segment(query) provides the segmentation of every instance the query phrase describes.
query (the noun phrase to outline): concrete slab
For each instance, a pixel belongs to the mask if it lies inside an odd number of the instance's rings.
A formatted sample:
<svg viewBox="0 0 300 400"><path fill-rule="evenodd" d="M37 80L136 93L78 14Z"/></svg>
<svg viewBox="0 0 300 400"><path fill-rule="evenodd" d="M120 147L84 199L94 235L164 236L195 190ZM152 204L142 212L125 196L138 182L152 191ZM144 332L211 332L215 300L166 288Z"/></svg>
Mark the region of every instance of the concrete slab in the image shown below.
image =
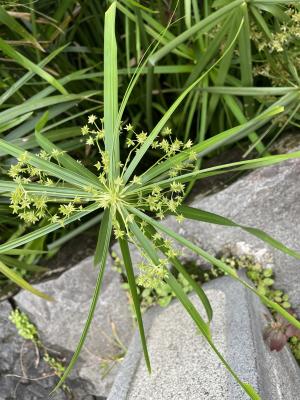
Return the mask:
<svg viewBox="0 0 300 400"><path fill-rule="evenodd" d="M148 374L142 355L138 333L135 336L109 395L108 400L220 400L245 400L249 398L228 373L197 330L194 324L176 299L167 309L153 308L145 318L150 356L152 361L152 375ZM212 327L212 333L215 344L242 380L251 383L260 394L263 400L293 400L300 397L299 369L287 346L280 353L270 352L261 335L266 322L265 315L267 311L256 297L239 284L228 277L222 277L203 286L211 302L214 312ZM193 293L190 297L200 312L204 310Z"/></svg>

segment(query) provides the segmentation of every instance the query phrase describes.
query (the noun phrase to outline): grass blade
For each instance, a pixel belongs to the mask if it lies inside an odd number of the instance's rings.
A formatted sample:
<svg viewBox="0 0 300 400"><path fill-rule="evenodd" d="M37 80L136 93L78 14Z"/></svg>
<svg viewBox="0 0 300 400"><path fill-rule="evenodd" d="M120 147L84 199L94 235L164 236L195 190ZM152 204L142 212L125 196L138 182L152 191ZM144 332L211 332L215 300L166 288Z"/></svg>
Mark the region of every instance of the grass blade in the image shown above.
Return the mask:
<svg viewBox="0 0 300 400"><path fill-rule="evenodd" d="M48 301L53 301L52 297L42 292L35 288L26 281L20 276L12 269L8 268L1 260L0 262L0 272L20 287L30 292L35 295L44 299Z"/></svg>
<svg viewBox="0 0 300 400"><path fill-rule="evenodd" d="M119 242L125 268L129 286L134 306L135 313L137 320L143 351L146 364L149 374L151 371L151 366L147 346L142 317L140 308L140 304L138 296L134 273L129 249L128 242L123 239L119 239Z"/></svg>
<svg viewBox="0 0 300 400"><path fill-rule="evenodd" d="M28 41L37 49L44 51L44 50L37 40L14 18L8 14L4 8L0 5L0 22L8 27L12 32L16 33L21 36L21 37L27 41Z"/></svg>
<svg viewBox="0 0 300 400"><path fill-rule="evenodd" d="M27 152L28 154L28 163L48 173L49 175L54 176L76 186L80 186L82 188L86 188L87 184L87 181L86 177L61 167L60 166L36 156L32 153ZM9 154L17 158L24 154L24 150L19 146L13 145L7 142L0 138L0 149L5 151ZM100 182L92 183L93 186L97 188L101 187Z"/></svg>
<svg viewBox="0 0 300 400"><path fill-rule="evenodd" d="M55 392L59 388L61 387L69 375L74 366L78 359L81 351L85 342L95 311L100 294L108 253L108 249L112 230L112 223L111 219L110 210L106 209L102 220L101 225L99 232L99 240L97 246L95 258L95 264L99 267L99 271L88 316L80 339L76 349L72 358L69 364L60 380L56 386L51 393Z"/></svg>
<svg viewBox="0 0 300 400"><path fill-rule="evenodd" d="M52 143L52 142L40 133L47 121L48 117L48 112L46 112L41 118L36 126L35 132L35 136L38 144L49 154L57 154L56 158L61 165L68 170L74 172L79 175L86 177L87 180L93 184L98 186L99 182L98 178L91 172L81 164L74 160L71 156L66 153L61 151L61 149Z"/></svg>
<svg viewBox="0 0 300 400"><path fill-rule="evenodd" d="M213 311L209 301L202 287L198 285L186 270L179 260L175 257L171 259L171 264L175 267L178 272L182 274L192 287L202 303L205 309L207 316L208 320L211 321L213 316ZM145 229L147 233L148 238L152 238L157 231L151 225L147 225ZM164 244L164 239L160 239L162 240L157 242L157 245L166 256L167 250Z"/></svg>
<svg viewBox="0 0 300 400"><path fill-rule="evenodd" d="M36 74L46 81L52 86L56 88L60 93L65 95L69 93L66 90L54 77L32 62L27 58L20 53L13 49L10 45L0 38L0 48L4 54L12 58L16 62L21 65L28 70Z"/></svg>
<svg viewBox="0 0 300 400"><path fill-rule="evenodd" d="M114 179L119 170L119 128L116 124L118 112L118 82L117 59L117 49L115 33L116 2L113 2L105 14L104 50L104 117L105 139L105 148L109 155L110 159L110 170L109 168L110 179Z"/></svg>
<svg viewBox="0 0 300 400"><path fill-rule="evenodd" d="M81 211L75 214L68 218L64 219L64 225L57 223L53 223L40 228L33 231L20 237L7 241L6 243L0 244L0 254L5 253L10 250L14 249L35 240L63 227L75 221L79 220L83 217L98 209L99 209L99 205L95 203L85 208Z"/></svg>
<svg viewBox="0 0 300 400"><path fill-rule="evenodd" d="M213 213L183 205L178 207L178 212L182 214L185 217L189 219L210 223L231 227L236 227L240 228L267 243L273 247L287 254L300 260L300 254L297 252L289 248L266 233L258 228L250 227L236 223L228 218ZM299 154L300 157L300 151Z"/></svg>

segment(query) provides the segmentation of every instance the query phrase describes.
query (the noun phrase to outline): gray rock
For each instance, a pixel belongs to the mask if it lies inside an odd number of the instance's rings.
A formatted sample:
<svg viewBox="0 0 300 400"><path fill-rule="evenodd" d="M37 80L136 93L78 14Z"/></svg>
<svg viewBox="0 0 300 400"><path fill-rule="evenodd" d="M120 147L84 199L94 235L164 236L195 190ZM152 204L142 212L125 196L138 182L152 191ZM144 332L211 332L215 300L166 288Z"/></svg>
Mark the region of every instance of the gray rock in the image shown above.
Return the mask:
<svg viewBox="0 0 300 400"><path fill-rule="evenodd" d="M31 342L23 340L18 334L15 327L8 318L12 310L11 306L7 301L0 303L0 400L45 400L57 382L57 377L55 377L47 364L39 357L35 347ZM78 400L101 400L89 394L92 385L77 376L73 376L74 379L68 379L67 383L70 391L69 394L60 389L53 398L55 400L67 400L71 399Z"/></svg>
<svg viewBox="0 0 300 400"><path fill-rule="evenodd" d="M97 273L92 264L92 258L88 258L63 274L59 278L36 285L38 289L51 295L55 298L55 303L47 302L27 292L23 291L14 298L21 309L30 315L41 333L42 340L51 347L64 349L73 352L77 345L87 317L96 280ZM110 258L107 263L101 294L86 342L76 369L78 376L91 382L94 387L90 394L101 396L106 396L112 384L121 359L124 355L124 348L117 344L118 338L126 346L131 339L133 323L125 291L121 287L119 273L112 271ZM104 362L110 370L103 378L100 364Z"/></svg>
<svg viewBox="0 0 300 400"><path fill-rule="evenodd" d="M196 197L190 205L194 207L215 213L231 219L240 224L260 228L275 238L296 251L300 252L300 159L295 159L273 166L256 170L243 177L224 190L200 200ZM217 254L226 247L231 249L234 254L240 246L240 242L244 242L243 250L259 257L264 256L264 262L273 263L277 287L285 290L290 296L291 302L300 316L300 261L277 250L238 228L233 228L210 224L197 221L186 220L179 226L174 217L166 218L165 223L186 238L213 254ZM200 264L204 262L193 253L183 250L185 260L193 259L196 263Z"/></svg>
<svg viewBox="0 0 300 400"><path fill-rule="evenodd" d="M191 319L178 301L173 301L167 309L154 308L145 316L148 346L152 363L152 375L148 374L142 354L138 333L136 333L110 394L107 400L196 400L200 399L213 400L245 400L249 398L229 374L198 332ZM212 304L214 315L211 327L213 339L218 348L242 380L252 384L264 400L293 400L298 398L300 389L299 376L299 369L287 346L280 352L270 352L262 337L262 331L267 322L264 315L267 311L255 296L238 283L225 276L203 286ZM189 297L203 316L203 309L194 293Z"/></svg>

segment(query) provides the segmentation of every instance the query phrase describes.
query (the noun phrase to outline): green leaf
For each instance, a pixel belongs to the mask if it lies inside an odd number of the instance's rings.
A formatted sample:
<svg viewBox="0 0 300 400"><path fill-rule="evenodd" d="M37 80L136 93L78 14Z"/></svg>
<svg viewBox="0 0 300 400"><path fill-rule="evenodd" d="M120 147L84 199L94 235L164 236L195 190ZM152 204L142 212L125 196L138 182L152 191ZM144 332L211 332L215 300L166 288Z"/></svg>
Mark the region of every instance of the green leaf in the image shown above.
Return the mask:
<svg viewBox="0 0 300 400"><path fill-rule="evenodd" d="M85 177L87 181L94 185L99 185L99 181L97 177L91 172L81 164L76 161L70 156L66 153L61 151L61 149L40 133L47 122L49 113L45 112L39 121L36 126L35 132L35 136L38 144L49 154L53 154L54 151L58 154L56 158L63 167L70 171L74 171L77 174Z"/></svg>
<svg viewBox="0 0 300 400"><path fill-rule="evenodd" d="M202 156L221 146L222 144L229 143L234 140L238 140L247 135L249 131L254 130L252 129L263 125L271 118L282 111L281 103L277 102L278 106L271 107L259 116L244 124L230 129L203 141L200 143L193 146L190 150L196 152L198 156ZM153 167L151 167L140 177L143 185L149 181L168 171L175 165L183 162L189 158L190 151L184 151L168 159ZM295 93L291 93L285 96L289 96L289 100L294 99L299 96L297 94L294 98ZM134 186L130 187L133 191Z"/></svg>
<svg viewBox="0 0 300 400"><path fill-rule="evenodd" d="M2 104L10 97L15 93L33 77L35 73L33 71L29 71L19 79L10 86L0 97L0 104ZM37 65L41 68L43 68L62 51L66 48L67 44L54 50Z"/></svg>
<svg viewBox="0 0 300 400"><path fill-rule="evenodd" d="M143 192L151 191L153 187L158 185L162 188L169 187L172 182L181 182L186 183L195 180L203 179L207 177L236 171L244 171L250 169L254 169L268 166L283 162L283 161L300 157L300 152L296 152L294 153L289 153L278 155L270 156L266 156L262 158L248 160L225 164L207 168L200 170L196 170L192 172L178 176L178 177L161 180L157 182L147 185L143 187ZM135 188L128 189L129 193L134 193L140 190Z"/></svg>
<svg viewBox="0 0 300 400"><path fill-rule="evenodd" d="M266 233L258 228L250 227L236 223L228 218L209 212L201 210L184 205L178 207L178 213L180 213L186 218L200 221L210 223L227 226L240 228L258 238L267 243L273 247L287 254L300 260L300 254L294 250L289 248ZM299 156L300 158L300 151Z"/></svg>
<svg viewBox="0 0 300 400"><path fill-rule="evenodd" d="M165 279L167 284L171 287L177 297L189 314L196 323L196 324L205 338L211 339L211 334L209 326L203 319L198 312L193 304L189 299L186 293L184 292L179 284L175 278L169 270L168 274L168 278Z"/></svg>
<svg viewBox="0 0 300 400"><path fill-rule="evenodd" d="M54 87L62 94L64 95L68 94L67 90L51 75L45 71L36 64L35 64L20 53L13 49L10 45L0 38L0 48L4 54L12 58L16 62L28 70L35 73Z"/></svg>
<svg viewBox="0 0 300 400"><path fill-rule="evenodd" d="M32 153L27 152L28 154L28 163L33 166L42 170L52 176L54 176L64 181L74 185L85 189L87 185L87 181L86 177L62 167L49 161L36 156ZM0 149L4 150L9 154L17 158L24 154L24 150L20 147L9 143L2 139L0 139ZM97 188L102 188L101 184L97 180L97 182L91 184Z"/></svg>
<svg viewBox="0 0 300 400"><path fill-rule="evenodd" d="M57 223L53 223L40 228L33 231L20 237L7 241L6 243L0 244L0 254L5 253L8 251L21 246L43 236L44 236L56 230L60 229L69 224L81 218L98 209L99 209L99 205L95 203L88 206L81 211L72 216L68 218L64 219L64 225Z"/></svg>
<svg viewBox="0 0 300 400"><path fill-rule="evenodd" d="M56 386L51 393L55 392L59 388L63 385L77 361L86 339L95 311L100 294L107 259L110 240L112 229L112 223L110 211L109 209L106 209L102 220L100 229L95 258L95 265L99 266L99 271L96 284L94 291L93 296L88 315L83 331L76 349L72 358L69 364L60 380Z"/></svg>
<svg viewBox="0 0 300 400"><path fill-rule="evenodd" d="M82 100L87 99L92 96L99 94L99 91L87 91L79 94L59 95L52 96L45 98L41 96L33 97L29 100L24 103L10 108L1 112L0 113L0 119L1 123L8 122L17 117L32 111L35 111L42 108L62 103L66 103L72 101L78 101ZM38 93L41 95L42 91Z"/></svg>
<svg viewBox="0 0 300 400"><path fill-rule="evenodd" d="M205 309L207 315L208 321L212 321L213 311L209 301L203 289L195 281L186 270L179 260L175 257L170 260L172 264L177 270L177 271L183 275L183 276L188 282L192 287L202 303ZM154 236L156 232L155 227L154 229L151 225L145 226L145 230L149 239ZM163 238L160 242L156 242L162 252L166 255L168 249L164 245L164 241Z"/></svg>
<svg viewBox="0 0 300 400"><path fill-rule="evenodd" d="M119 169L119 128L116 124L118 112L118 81L117 58L117 49L115 33L116 2L114 1L105 14L104 46L104 118L105 140L105 148L109 155L110 159L110 167L109 171L110 179L114 179Z"/></svg>
<svg viewBox="0 0 300 400"><path fill-rule="evenodd" d="M16 33L21 36L25 40L30 42L34 47L42 51L44 51L44 50L37 40L14 18L8 14L4 8L0 5L0 22L5 25L14 33Z"/></svg>
<svg viewBox="0 0 300 400"><path fill-rule="evenodd" d="M8 268L1 260L0 262L0 272L20 287L30 292L35 295L44 299L48 301L53 301L52 297L42 292L35 288L26 281L20 276L12 269Z"/></svg>
<svg viewBox="0 0 300 400"><path fill-rule="evenodd" d="M138 325L144 356L148 371L151 372L151 368L144 329L142 317L140 308L140 304L135 279L129 248L127 240L119 239L120 248L121 250L125 268L129 286L130 292L132 297L133 303ZM124 225L121 224L121 229L124 229Z"/></svg>
<svg viewBox="0 0 300 400"><path fill-rule="evenodd" d="M153 66L160 60L181 44L186 41L195 34L198 34L208 26L212 26L218 23L230 12L234 9L240 6L245 0L233 0L230 4L215 12L211 14L177 36L175 38L160 49L151 57L150 62Z"/></svg>

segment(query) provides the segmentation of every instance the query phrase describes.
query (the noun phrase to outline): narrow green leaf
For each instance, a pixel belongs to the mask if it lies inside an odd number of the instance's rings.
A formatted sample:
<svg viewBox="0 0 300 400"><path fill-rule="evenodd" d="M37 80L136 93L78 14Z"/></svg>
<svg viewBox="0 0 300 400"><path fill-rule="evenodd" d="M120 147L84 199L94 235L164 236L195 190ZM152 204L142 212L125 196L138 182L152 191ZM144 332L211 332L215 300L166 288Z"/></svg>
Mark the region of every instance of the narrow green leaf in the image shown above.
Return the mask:
<svg viewBox="0 0 300 400"><path fill-rule="evenodd" d="M168 274L168 278L166 278L166 282L172 289L177 297L189 314L196 323L204 337L207 338L211 339L211 334L209 326L203 319L198 312L193 304L189 299L186 293L184 292L179 284L175 278L169 270Z"/></svg>
<svg viewBox="0 0 300 400"><path fill-rule="evenodd" d="M147 346L145 334L141 312L140 305L135 279L129 248L127 241L123 239L119 239L120 248L121 250L125 268L129 286L133 302L139 330L144 356L148 371L151 372L151 366Z"/></svg>
<svg viewBox="0 0 300 400"><path fill-rule="evenodd" d="M35 73L33 71L29 71L19 79L3 93L0 97L0 105L2 104L10 97L15 93L33 77ZM61 52L66 48L67 44L65 45L60 47L54 50L37 65L41 68L43 68L44 67Z"/></svg>
<svg viewBox="0 0 300 400"><path fill-rule="evenodd" d="M179 260L179 259L175 257L170 260L173 266L176 268L178 272L182 274L192 287L202 303L205 309L207 315L208 321L212 321L213 311L209 301L204 291L199 284L198 285L195 281L186 270ZM157 232L153 226L147 225L145 228L145 230L149 239ZM162 238L161 241L158 241L157 244L162 252L166 255L168 250L164 244L164 240Z"/></svg>
<svg viewBox="0 0 300 400"><path fill-rule="evenodd" d="M105 14L104 46L104 118L105 140L105 146L110 158L110 170L109 168L110 179L114 179L119 170L119 128L116 124L118 112L118 82L117 59L117 49L115 33L116 2L114 1Z"/></svg>
<svg viewBox="0 0 300 400"><path fill-rule="evenodd" d="M273 247L287 254L300 260L300 254L294 250L292 250L263 231L257 228L251 227L236 223L228 218L209 212L191 207L184 205L178 207L178 213L180 213L186 218L200 221L210 223L232 227L238 227L267 243ZM299 156L300 158L300 151Z"/></svg>
<svg viewBox="0 0 300 400"><path fill-rule="evenodd" d="M245 1L243 0L233 0L230 4L215 12L211 14L194 25L190 28L186 30L179 35L156 52L150 59L151 64L154 65L160 60L168 54L174 49L187 40L195 34L200 32L208 26L219 23L229 12L238 7Z"/></svg>
<svg viewBox="0 0 300 400"><path fill-rule="evenodd" d="M30 292L35 295L44 299L48 301L53 301L52 297L40 291L31 285L20 276L13 270L9 268L1 261L0 262L0 272L20 287Z"/></svg>
<svg viewBox="0 0 300 400"><path fill-rule="evenodd" d="M42 170L52 176L54 176L76 186L79 186L84 189L87 185L87 181L86 177L62 167L49 161L43 159L37 156L32 153L27 152L28 154L28 163ZM17 158L24 154L24 150L20 147L9 143L2 139L0 139L0 149L4 150L9 154ZM97 188L102 187L99 181L91 184Z"/></svg>
<svg viewBox="0 0 300 400"><path fill-rule="evenodd" d="M86 91L88 92L83 92L79 94L59 95L51 96L46 98L38 97L33 97L29 100L24 103L10 108L1 112L0 113L0 117L1 123L8 122L12 119L29 112L38 110L39 109L62 103L65 103L76 100L78 101L87 99L92 96L99 95L100 91ZM39 92L40 95L43 92Z"/></svg>
<svg viewBox="0 0 300 400"><path fill-rule="evenodd" d="M8 27L12 32L16 33L21 36L25 40L30 42L34 47L42 51L44 51L44 50L37 40L14 18L8 14L6 10L0 5L0 22Z"/></svg>
<svg viewBox="0 0 300 400"><path fill-rule="evenodd" d="M161 188L165 188L169 187L172 182L180 182L185 183L190 182L196 180L203 179L212 176L233 172L244 171L246 170L260 168L273 165L284 161L289 159L300 158L300 152L296 152L294 153L289 153L280 155L268 156L261 158L236 162L207 168L200 170L195 170L195 171L172 178L165 179L161 179L150 184L143 186L143 193L150 192L154 187L159 185ZM135 193L141 190L140 188L134 187L130 187L127 193ZM0 189L1 187L1 180L0 182Z"/></svg>
<svg viewBox="0 0 300 400"><path fill-rule="evenodd" d="M242 125L237 126L214 136L200 143L193 146L190 150L198 154L198 156L202 156L224 144L228 144L232 141L236 141L247 135L252 130L262 126L271 118L275 115L283 111L281 104L283 103L283 99L280 100L260 115ZM188 151L184 151L153 167L151 167L141 176L142 184L144 184L167 171L175 165L183 162L188 159L190 152ZM295 100L299 95L295 93L290 93L284 97L289 98L289 102Z"/></svg>
<svg viewBox="0 0 300 400"><path fill-rule="evenodd" d="M95 203L87 207L68 218L64 219L64 225L57 223L53 223L40 228L33 231L20 237L7 241L6 243L0 244L0 254L6 253L8 251L33 241L54 231L60 229L69 224L80 219L81 218L98 209L99 209L99 205Z"/></svg>
<svg viewBox="0 0 300 400"><path fill-rule="evenodd" d="M13 49L10 45L0 38L0 48L4 54L11 58L19 64L28 70L35 73L54 87L62 94L66 95L68 93L66 90L54 77L32 62L27 58L20 53Z"/></svg>
<svg viewBox="0 0 300 400"><path fill-rule="evenodd" d="M112 229L112 224L110 210L106 209L102 220L101 225L99 232L99 238L96 251L95 260L95 265L99 266L99 271L96 284L94 291L93 296L88 315L83 331L76 349L72 358L69 364L60 380L56 386L51 393L51 394L61 387L69 375L77 361L86 339L95 311L100 294L107 259L110 240Z"/></svg>
<svg viewBox="0 0 300 400"><path fill-rule="evenodd" d="M57 154L56 158L63 167L70 171L74 171L77 174L85 177L87 181L93 183L91 184L99 186L99 181L97 177L80 163L74 160L71 156L64 152L62 152L60 148L51 142L51 141L41 134L41 131L47 122L48 118L48 112L45 112L39 121L36 126L35 132L35 136L38 144L49 154Z"/></svg>

